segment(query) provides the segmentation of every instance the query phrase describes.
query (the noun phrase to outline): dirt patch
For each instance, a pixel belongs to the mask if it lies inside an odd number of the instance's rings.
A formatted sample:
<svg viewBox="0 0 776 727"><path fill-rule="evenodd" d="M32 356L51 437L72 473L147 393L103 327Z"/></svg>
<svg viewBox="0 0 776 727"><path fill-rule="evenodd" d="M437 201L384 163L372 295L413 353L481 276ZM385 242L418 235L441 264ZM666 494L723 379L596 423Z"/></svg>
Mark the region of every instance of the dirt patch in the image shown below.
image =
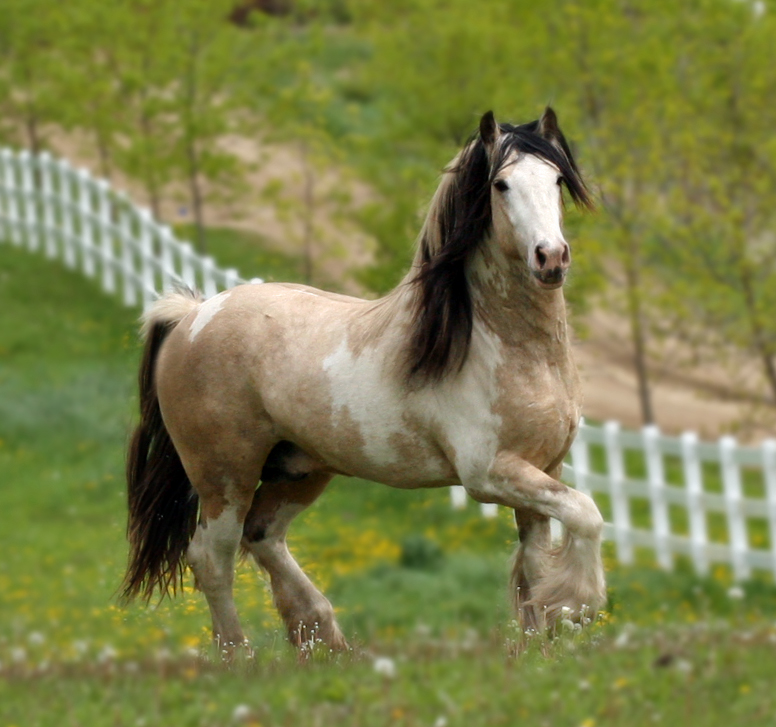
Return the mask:
<svg viewBox="0 0 776 727"><path fill-rule="evenodd" d="M687 430L696 431L702 439L715 439L725 434L733 434L743 443L757 443L776 434L776 408L766 403L768 391L755 362L744 358L724 364L705 361L693 367L685 362L692 358L688 347L676 340L667 342L652 356L650 372L653 406L657 423L666 434L678 434ZM575 350L583 381L585 417L598 420L617 420L627 428L639 428L642 424L636 376L634 372L632 346L628 337L626 318L616 312L597 309L588 314L589 336L575 343Z"/></svg>

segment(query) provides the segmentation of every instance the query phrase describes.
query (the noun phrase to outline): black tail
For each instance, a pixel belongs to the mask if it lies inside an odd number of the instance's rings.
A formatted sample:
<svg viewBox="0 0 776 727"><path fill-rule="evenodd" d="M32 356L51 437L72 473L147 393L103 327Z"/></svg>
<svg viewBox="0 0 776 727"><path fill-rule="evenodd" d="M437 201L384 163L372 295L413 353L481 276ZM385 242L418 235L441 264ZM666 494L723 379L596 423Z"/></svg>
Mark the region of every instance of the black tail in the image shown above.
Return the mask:
<svg viewBox="0 0 776 727"><path fill-rule="evenodd" d="M128 513L127 535L130 545L129 562L122 589L123 599L129 600L139 595L148 602L158 587L162 596L174 594L182 584L185 567L185 554L197 524L198 500L162 420L154 379L155 364L160 347L173 325L166 321L157 321L149 326L139 377L140 421L133 435L127 456Z"/></svg>

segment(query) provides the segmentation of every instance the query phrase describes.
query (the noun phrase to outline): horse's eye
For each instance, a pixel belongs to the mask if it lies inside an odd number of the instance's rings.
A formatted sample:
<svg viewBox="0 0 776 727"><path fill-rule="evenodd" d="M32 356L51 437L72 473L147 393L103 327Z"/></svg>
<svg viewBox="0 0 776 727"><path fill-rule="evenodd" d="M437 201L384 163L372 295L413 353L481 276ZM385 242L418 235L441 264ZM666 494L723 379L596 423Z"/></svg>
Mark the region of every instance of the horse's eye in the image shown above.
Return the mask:
<svg viewBox="0 0 776 727"><path fill-rule="evenodd" d="M562 186L563 182L564 182L564 178L563 176L559 176L556 182L558 186Z"/></svg>
<svg viewBox="0 0 776 727"><path fill-rule="evenodd" d="M507 191L509 188L509 184L505 181L500 179L494 182L494 186L498 191L503 192Z"/></svg>

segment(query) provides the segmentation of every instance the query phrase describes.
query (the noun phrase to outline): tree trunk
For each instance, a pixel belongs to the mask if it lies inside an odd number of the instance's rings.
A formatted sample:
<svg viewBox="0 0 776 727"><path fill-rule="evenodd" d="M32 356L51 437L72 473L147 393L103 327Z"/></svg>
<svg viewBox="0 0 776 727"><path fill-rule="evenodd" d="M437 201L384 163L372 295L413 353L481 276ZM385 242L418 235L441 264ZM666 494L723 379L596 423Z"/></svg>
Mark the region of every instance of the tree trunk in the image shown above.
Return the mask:
<svg viewBox="0 0 776 727"><path fill-rule="evenodd" d="M304 182L303 191L303 277L306 284L311 285L313 278L313 249L315 204L314 187L315 182L314 173L309 158L309 151L306 143L302 141L301 150Z"/></svg>
<svg viewBox="0 0 776 727"><path fill-rule="evenodd" d="M41 152L41 144L38 129L37 119L32 110L30 109L25 119L25 127L27 132L29 148L35 156Z"/></svg>
<svg viewBox="0 0 776 727"><path fill-rule="evenodd" d="M195 226L196 240L196 246L198 251L203 254L206 253L206 233L204 223L204 209L203 200L199 178L199 168L197 155L194 140L189 137L186 141L186 152L187 156L190 193Z"/></svg>
<svg viewBox="0 0 776 727"><path fill-rule="evenodd" d="M99 129L95 129L96 144L99 158L100 173L103 178L110 181L112 172L111 167L111 157L107 141Z"/></svg>
<svg viewBox="0 0 776 727"><path fill-rule="evenodd" d="M762 363L765 376L771 391L773 402L776 405L776 361L774 361L774 353L768 345L764 328L758 314L751 277L751 271L745 266L741 271L740 277L749 324L755 348Z"/></svg>
<svg viewBox="0 0 776 727"><path fill-rule="evenodd" d="M157 178L153 166L154 160L150 158L149 150L153 132L146 110L142 108L140 118L140 123L144 149L143 165L144 169L143 176L145 186L153 216L157 220L161 220L161 208L160 197ZM144 98L140 103L144 103Z"/></svg>
<svg viewBox="0 0 776 727"><path fill-rule="evenodd" d="M654 424L654 415L646 361L646 337L644 332L641 291L638 264L638 257L632 249L630 254L625 261L625 265L629 320L634 351L634 365L637 378L639 399L643 425Z"/></svg>

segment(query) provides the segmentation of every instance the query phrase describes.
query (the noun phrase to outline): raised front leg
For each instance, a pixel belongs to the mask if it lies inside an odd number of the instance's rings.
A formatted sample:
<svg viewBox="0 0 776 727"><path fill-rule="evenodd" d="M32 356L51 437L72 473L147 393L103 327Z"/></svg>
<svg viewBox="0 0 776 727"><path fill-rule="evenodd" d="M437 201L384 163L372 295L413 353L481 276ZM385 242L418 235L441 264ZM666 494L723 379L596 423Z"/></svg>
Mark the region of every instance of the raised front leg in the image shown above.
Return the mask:
<svg viewBox="0 0 776 727"><path fill-rule="evenodd" d="M575 616L582 616L585 609L590 615L604 605L606 599L605 584L600 549L603 519L592 498L565 485L512 453L500 453L483 481L464 485L476 500L496 503L515 509L521 541L516 557L512 577L515 601L528 627L552 626L565 607L569 607ZM549 546L549 518L555 518L565 526L564 541L554 550Z"/></svg>

